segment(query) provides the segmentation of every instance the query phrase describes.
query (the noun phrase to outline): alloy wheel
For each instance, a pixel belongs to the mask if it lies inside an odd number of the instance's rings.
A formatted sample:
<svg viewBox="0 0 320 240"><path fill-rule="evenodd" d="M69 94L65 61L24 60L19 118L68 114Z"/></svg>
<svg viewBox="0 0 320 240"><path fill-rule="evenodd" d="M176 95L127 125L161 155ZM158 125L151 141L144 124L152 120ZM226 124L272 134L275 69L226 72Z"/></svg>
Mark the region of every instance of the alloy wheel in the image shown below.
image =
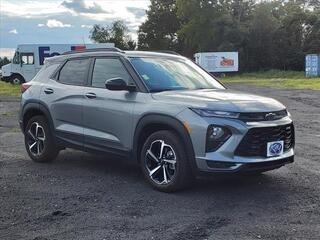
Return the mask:
<svg viewBox="0 0 320 240"><path fill-rule="evenodd" d="M156 140L151 143L150 148L146 151L145 160L146 169L148 170L149 176L154 182L161 185L170 183L175 176L176 170L176 164L177 164L175 151L174 151L173 147L166 143L162 140Z"/></svg>
<svg viewBox="0 0 320 240"><path fill-rule="evenodd" d="M42 154L44 150L45 144L45 133L43 127L36 122L33 122L30 126L26 133L27 143L29 150L33 155L38 156Z"/></svg>

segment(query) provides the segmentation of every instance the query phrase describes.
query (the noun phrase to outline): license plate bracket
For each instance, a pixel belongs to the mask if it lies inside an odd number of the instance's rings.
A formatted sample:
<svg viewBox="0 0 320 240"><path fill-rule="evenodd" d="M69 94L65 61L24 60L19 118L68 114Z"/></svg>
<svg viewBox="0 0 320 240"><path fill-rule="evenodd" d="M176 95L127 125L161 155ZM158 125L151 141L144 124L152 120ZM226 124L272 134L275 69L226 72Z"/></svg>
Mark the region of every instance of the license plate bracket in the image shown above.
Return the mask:
<svg viewBox="0 0 320 240"><path fill-rule="evenodd" d="M284 142L283 140L281 140L279 141L268 142L267 145L267 157L270 157L279 156L283 154Z"/></svg>

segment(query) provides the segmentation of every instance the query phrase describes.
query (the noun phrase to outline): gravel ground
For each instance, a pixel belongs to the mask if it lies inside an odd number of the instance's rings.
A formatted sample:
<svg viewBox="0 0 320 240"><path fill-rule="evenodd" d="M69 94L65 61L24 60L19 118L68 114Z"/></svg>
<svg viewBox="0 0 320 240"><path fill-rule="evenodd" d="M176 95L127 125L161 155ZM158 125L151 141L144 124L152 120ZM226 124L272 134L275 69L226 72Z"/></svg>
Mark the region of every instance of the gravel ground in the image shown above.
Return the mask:
<svg viewBox="0 0 320 240"><path fill-rule="evenodd" d="M193 239L197 240L208 239L320 239L320 91L283 90L239 84L229 84L230 88L247 91L276 98L285 104L295 119L296 133L296 159L295 163L259 176L214 176L209 179L198 180L188 190L172 194L160 193L150 188L137 167L115 157L98 156L71 150L62 151L55 162L48 164L38 164L29 160L24 149L23 138L17 123L17 113L20 103L10 99L0 101L0 239L35 239L39 240L68 239Z"/></svg>

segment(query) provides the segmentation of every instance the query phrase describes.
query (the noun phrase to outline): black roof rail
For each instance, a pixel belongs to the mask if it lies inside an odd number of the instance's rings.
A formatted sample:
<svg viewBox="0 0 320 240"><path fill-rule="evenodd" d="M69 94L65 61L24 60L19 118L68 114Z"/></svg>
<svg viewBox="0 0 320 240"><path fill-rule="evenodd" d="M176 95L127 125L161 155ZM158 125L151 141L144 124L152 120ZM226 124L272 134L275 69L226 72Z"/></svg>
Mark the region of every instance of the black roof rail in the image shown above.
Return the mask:
<svg viewBox="0 0 320 240"><path fill-rule="evenodd" d="M124 53L124 51L118 48L114 47L109 47L111 48L96 48L84 49L69 51L62 53L61 55L75 54L79 53L94 52L102 52L106 51L111 52L117 52Z"/></svg>
<svg viewBox="0 0 320 240"><path fill-rule="evenodd" d="M153 52L155 52L164 53L176 55L180 55L180 54L174 51L170 50L157 50Z"/></svg>

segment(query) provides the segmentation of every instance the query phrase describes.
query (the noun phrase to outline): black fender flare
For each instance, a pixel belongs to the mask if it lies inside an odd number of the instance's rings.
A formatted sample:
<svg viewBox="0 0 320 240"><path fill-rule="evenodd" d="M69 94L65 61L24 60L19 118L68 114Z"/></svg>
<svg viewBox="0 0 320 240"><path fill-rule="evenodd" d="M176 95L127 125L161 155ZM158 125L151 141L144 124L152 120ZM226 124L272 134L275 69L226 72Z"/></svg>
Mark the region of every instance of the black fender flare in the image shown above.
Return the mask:
<svg viewBox="0 0 320 240"><path fill-rule="evenodd" d="M36 111L40 112L45 116L48 121L50 128L51 132L55 137L55 134L53 122L51 115L46 105L40 101L36 101L32 100L26 102L21 112L22 130L24 131L25 124L26 124L24 119L26 114L30 111L36 110Z"/></svg>
<svg viewBox="0 0 320 240"><path fill-rule="evenodd" d="M195 159L195 155L193 145L189 134L182 122L175 118L171 116L163 114L159 114L155 113L156 114L147 114L140 118L136 126L133 138L133 156L136 162L139 163L139 151L138 153L140 143L139 144L139 139L142 133L143 133L143 129L149 125L156 124L160 124L169 126L173 130L178 133L179 136L183 142L186 147L185 147L190 165L193 171L197 170Z"/></svg>

